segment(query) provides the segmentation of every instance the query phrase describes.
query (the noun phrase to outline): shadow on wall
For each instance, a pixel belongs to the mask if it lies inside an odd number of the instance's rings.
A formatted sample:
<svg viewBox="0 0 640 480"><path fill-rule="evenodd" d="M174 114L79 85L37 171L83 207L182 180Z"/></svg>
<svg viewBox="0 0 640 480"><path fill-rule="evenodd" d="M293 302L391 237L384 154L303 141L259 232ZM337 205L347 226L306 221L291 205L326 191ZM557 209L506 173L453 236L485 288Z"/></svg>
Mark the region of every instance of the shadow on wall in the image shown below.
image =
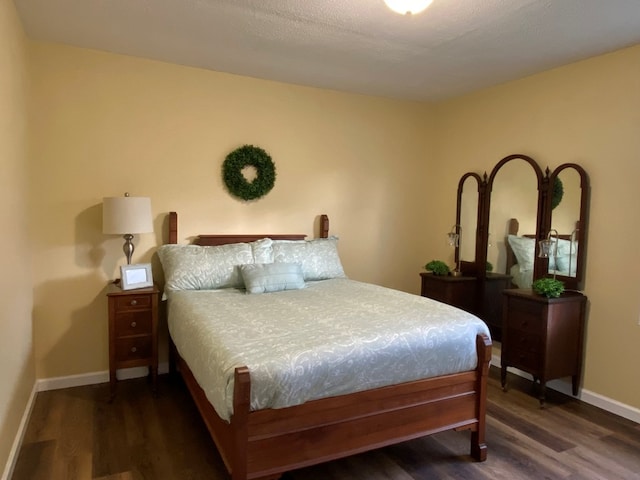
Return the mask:
<svg viewBox="0 0 640 480"><path fill-rule="evenodd" d="M75 218L75 262L77 266L90 269L98 269L102 267L107 279L115 267L115 263L117 259L116 254L110 256L108 262L105 261L106 253L103 243L109 238L102 233L102 204L100 203L81 211ZM106 268L108 263L111 269Z"/></svg>
<svg viewBox="0 0 640 480"><path fill-rule="evenodd" d="M34 308L33 312L34 326L38 341L36 345L38 367L37 378L50 378L106 370L108 366L108 340L107 285L102 276L95 272L93 274L45 282L34 290Z"/></svg>

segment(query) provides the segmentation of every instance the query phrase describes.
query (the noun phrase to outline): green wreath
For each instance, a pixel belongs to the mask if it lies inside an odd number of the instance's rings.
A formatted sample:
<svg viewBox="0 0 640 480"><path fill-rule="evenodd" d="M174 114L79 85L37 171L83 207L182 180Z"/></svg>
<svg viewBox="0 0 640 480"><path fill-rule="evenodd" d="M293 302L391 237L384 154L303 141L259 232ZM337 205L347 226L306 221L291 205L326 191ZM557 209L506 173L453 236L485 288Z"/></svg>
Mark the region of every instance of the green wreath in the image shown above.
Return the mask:
<svg viewBox="0 0 640 480"><path fill-rule="evenodd" d="M223 164L222 170L224 183L231 194L245 201L256 199L266 195L274 186L276 175L275 166L271 158L266 151L261 148L250 145L244 145L228 154ZM257 174L256 178L249 182L242 173L243 168L251 166L256 169Z"/></svg>
<svg viewBox="0 0 640 480"><path fill-rule="evenodd" d="M552 195L551 204L552 210L556 208L561 202L564 193L562 181L557 177L555 177L552 189Z"/></svg>

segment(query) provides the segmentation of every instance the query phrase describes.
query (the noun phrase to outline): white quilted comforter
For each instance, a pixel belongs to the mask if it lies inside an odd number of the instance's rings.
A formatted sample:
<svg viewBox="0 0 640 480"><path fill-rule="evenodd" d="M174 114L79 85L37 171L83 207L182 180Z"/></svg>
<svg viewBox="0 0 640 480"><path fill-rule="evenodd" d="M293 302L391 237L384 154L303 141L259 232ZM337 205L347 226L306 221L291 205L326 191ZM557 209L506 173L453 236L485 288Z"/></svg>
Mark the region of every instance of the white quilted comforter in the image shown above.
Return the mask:
<svg viewBox="0 0 640 480"><path fill-rule="evenodd" d="M472 314L430 299L348 279L333 279L308 283L305 289L253 295L237 289L171 292L168 299L170 333L179 352L220 417L229 421L233 407L234 368L247 365L251 375L251 410L287 407L315 399L345 394L419 379L471 370L477 365L475 341L478 333L490 334L486 324Z"/></svg>

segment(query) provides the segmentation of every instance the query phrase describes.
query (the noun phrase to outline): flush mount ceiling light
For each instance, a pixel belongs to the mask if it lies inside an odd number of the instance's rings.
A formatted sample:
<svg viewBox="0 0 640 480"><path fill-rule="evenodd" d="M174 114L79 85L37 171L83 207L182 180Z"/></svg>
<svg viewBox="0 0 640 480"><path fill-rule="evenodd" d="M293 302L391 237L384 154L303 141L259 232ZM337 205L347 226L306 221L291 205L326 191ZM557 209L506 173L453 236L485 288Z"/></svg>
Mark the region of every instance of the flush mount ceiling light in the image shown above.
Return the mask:
<svg viewBox="0 0 640 480"><path fill-rule="evenodd" d="M400 14L406 15L417 14L425 10L432 2L432 0L384 0L387 6L392 10Z"/></svg>

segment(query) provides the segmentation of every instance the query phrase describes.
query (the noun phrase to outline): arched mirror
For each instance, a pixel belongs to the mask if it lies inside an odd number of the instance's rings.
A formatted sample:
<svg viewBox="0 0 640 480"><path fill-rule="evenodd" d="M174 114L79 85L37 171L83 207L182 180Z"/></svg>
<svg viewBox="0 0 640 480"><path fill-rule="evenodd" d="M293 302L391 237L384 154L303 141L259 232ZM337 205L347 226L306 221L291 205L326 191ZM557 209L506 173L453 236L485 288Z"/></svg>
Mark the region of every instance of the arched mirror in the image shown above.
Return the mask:
<svg viewBox="0 0 640 480"><path fill-rule="evenodd" d="M512 284L518 288L530 288L535 275L536 255L536 242L541 221L540 209L541 199L542 171L534 160L524 155L512 155L500 161L492 171L487 184L487 217L488 233L486 243L486 267L488 272L510 276Z"/></svg>
<svg viewBox="0 0 640 480"><path fill-rule="evenodd" d="M554 241L552 250L548 260L543 263L547 276L553 275L565 283L565 288L572 289L581 289L584 277L584 264L586 256L586 237L589 190L588 176L583 168L575 164L563 164L554 170L549 176L549 191L544 223L544 230L543 235Z"/></svg>
<svg viewBox="0 0 640 480"><path fill-rule="evenodd" d="M481 197L482 180L478 174L470 172L463 175L458 184L457 199L456 224L459 237L455 253L455 258L456 264L460 264L460 270L465 274L475 275L477 270L477 246L478 228L481 211L480 199Z"/></svg>

